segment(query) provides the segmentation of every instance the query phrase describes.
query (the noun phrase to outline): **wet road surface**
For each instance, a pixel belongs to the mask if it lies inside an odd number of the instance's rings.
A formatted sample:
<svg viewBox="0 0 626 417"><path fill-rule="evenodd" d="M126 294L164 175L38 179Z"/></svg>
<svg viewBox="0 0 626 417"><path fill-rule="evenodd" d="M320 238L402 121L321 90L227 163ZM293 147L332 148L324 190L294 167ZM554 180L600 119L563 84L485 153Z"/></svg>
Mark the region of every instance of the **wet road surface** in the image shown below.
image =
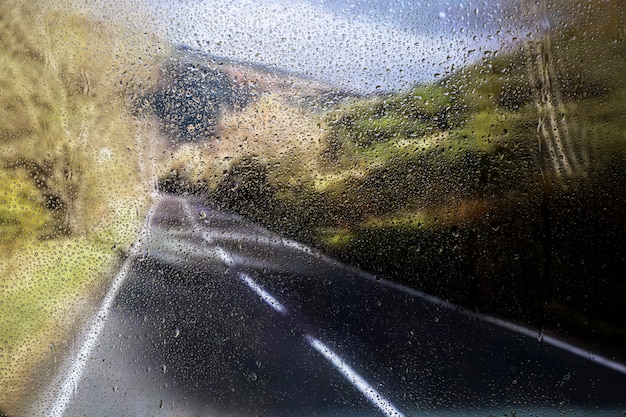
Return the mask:
<svg viewBox="0 0 626 417"><path fill-rule="evenodd" d="M94 321L82 334L45 405L44 415L86 416L450 416L623 415L626 411L626 369L618 364L585 354L555 339L538 337L533 331L491 318L475 315L434 298L341 265L300 244L279 237L236 216L214 211L191 199L164 197L150 216L149 227L113 285Z"/></svg>

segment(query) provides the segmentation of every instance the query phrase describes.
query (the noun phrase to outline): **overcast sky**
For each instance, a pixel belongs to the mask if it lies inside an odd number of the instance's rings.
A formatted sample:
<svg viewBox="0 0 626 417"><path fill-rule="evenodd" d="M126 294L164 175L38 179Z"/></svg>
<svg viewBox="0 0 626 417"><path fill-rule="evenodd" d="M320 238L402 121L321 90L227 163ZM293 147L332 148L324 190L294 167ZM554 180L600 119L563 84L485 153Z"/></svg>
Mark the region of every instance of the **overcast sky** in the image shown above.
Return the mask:
<svg viewBox="0 0 626 417"><path fill-rule="evenodd" d="M359 92L403 89L418 82L431 80L480 57L483 50L497 49L502 39L500 10L494 1L490 0L474 4L470 2L429 1L371 0L175 0L143 0L156 25L174 42L197 48L212 54L271 66L308 75Z"/></svg>

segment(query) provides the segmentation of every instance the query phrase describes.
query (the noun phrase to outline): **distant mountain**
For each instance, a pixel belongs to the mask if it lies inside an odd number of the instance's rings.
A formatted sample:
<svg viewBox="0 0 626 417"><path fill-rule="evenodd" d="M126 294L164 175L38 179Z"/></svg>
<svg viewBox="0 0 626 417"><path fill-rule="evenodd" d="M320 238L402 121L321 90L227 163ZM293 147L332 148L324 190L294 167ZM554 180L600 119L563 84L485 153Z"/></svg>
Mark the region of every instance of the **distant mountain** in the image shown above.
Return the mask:
<svg viewBox="0 0 626 417"><path fill-rule="evenodd" d="M220 117L226 109L233 111L241 110L264 94L273 94L280 97L294 106L305 105L325 108L355 94L309 77L266 66L248 63L211 55L180 45L174 54L162 63L159 81L156 88L142 101L160 119L162 131L172 143L191 142L201 142L209 139L214 135Z"/></svg>

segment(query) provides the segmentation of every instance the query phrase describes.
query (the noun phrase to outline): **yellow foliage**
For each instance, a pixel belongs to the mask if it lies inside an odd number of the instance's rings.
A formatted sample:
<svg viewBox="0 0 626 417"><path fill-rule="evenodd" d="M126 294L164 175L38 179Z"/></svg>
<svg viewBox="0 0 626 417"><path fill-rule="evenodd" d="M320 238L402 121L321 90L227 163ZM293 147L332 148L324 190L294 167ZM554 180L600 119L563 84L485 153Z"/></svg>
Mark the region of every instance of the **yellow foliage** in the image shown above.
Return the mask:
<svg viewBox="0 0 626 417"><path fill-rule="evenodd" d="M24 2L16 0L3 0L0 7L0 163L0 409L9 413L18 409L29 395L35 395L37 383L46 383L44 364L51 354L50 346L62 346L81 313L113 272L120 252L134 242L149 201L153 185L151 160L154 133L149 122L132 116L130 97L140 95L156 78L157 66L152 63L164 53L161 41L140 31L103 19L76 1ZM62 228L50 227L62 223Z"/></svg>
<svg viewBox="0 0 626 417"><path fill-rule="evenodd" d="M314 173L319 162L317 156L321 150L320 141L323 131L319 124L318 116L312 111L286 103L284 97L271 93L264 93L258 100L240 111L225 111L220 120L215 139L207 143L182 145L172 154L169 167L178 171L194 181L202 178L211 189L215 187L234 162L250 156L256 158L259 162L271 165L270 173L280 176L281 180L297 179L301 180Z"/></svg>
<svg viewBox="0 0 626 417"><path fill-rule="evenodd" d="M0 160L4 166L25 163L45 168L47 192L61 199L66 205L68 226L73 232L81 233L97 225L111 193L110 187L124 194L137 192L135 185L142 181L138 152L127 152L127 148L147 139L145 130L129 117L124 93L142 87L134 80L150 80L155 66L144 65L158 49L158 42L150 45L143 41L125 36L121 28L95 21L67 10L42 6L40 10L10 2L0 6L3 44L0 48L0 58L4 65L0 66L0 106L3 116L0 120ZM107 172L116 174L109 176L108 187L102 187L101 178Z"/></svg>
<svg viewBox="0 0 626 417"><path fill-rule="evenodd" d="M45 225L53 220L49 212L44 206L44 201L39 191L22 169L10 172L0 171L0 245L10 249L21 240L32 240L38 237L38 233L43 229Z"/></svg>

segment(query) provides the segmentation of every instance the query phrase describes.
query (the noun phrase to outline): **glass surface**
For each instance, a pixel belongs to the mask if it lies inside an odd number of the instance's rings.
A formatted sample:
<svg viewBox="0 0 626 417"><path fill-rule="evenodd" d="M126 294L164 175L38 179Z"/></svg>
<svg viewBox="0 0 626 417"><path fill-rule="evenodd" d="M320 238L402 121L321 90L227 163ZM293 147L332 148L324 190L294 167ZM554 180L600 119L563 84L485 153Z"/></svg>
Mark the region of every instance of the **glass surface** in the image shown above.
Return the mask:
<svg viewBox="0 0 626 417"><path fill-rule="evenodd" d="M22 416L616 416L626 414L626 244L626 72L626 10L622 0L457 1L211 0L110 2L5 0L0 6L0 416Z"/></svg>

